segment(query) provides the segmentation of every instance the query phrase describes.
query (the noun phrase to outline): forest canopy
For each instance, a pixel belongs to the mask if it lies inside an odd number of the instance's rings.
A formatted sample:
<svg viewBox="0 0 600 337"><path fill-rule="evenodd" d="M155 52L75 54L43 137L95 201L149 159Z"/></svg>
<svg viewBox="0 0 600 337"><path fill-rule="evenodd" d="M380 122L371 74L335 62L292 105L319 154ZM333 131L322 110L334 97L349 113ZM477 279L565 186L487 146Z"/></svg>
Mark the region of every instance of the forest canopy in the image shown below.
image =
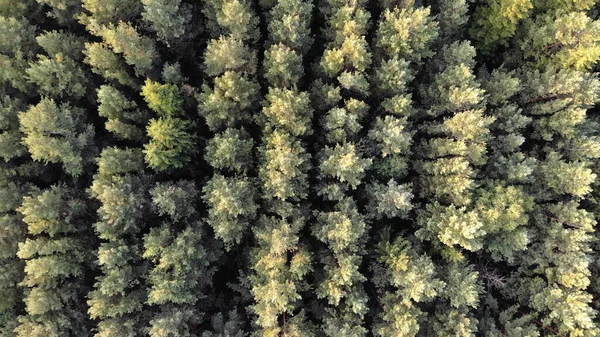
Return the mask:
<svg viewBox="0 0 600 337"><path fill-rule="evenodd" d="M600 337L600 177L600 3L589 0L0 0L0 337L484 337Z"/></svg>

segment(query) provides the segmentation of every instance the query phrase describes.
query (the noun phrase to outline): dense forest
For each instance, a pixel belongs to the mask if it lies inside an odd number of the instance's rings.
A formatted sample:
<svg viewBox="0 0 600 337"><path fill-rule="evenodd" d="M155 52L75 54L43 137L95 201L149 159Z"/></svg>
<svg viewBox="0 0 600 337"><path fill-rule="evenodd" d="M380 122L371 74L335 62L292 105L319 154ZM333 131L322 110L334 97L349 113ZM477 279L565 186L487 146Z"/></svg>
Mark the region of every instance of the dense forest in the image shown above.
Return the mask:
<svg viewBox="0 0 600 337"><path fill-rule="evenodd" d="M591 0L0 0L0 337L356 337L369 336L600 337L600 235L595 229L600 213L600 77L600 5Z"/></svg>

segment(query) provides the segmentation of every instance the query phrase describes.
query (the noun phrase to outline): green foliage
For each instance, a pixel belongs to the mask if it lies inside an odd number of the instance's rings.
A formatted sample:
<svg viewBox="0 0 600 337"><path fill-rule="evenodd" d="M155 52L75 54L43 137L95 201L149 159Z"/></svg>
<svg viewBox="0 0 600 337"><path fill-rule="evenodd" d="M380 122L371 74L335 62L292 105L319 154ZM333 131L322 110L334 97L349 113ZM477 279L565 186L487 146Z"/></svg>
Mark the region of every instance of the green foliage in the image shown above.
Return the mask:
<svg viewBox="0 0 600 337"><path fill-rule="evenodd" d="M262 164L259 168L259 177L263 184L264 194L266 198L277 198L283 200L295 200L304 199L307 195L308 183L307 178L307 172L310 167L310 156L302 146L299 141L295 139L288 133L277 130L265 137L265 145L261 150Z"/></svg>
<svg viewBox="0 0 600 337"><path fill-rule="evenodd" d="M166 0L143 0L141 1L144 6L144 10L142 14L143 18L150 23L153 29L157 34L160 39L168 43L171 41L184 37L189 28L191 17L191 11L186 5L181 3L181 0L172 1Z"/></svg>
<svg viewBox="0 0 600 337"><path fill-rule="evenodd" d="M212 317L211 320L212 330L215 332L207 331L203 332L202 337L243 337L247 336L243 329L243 322L239 314L235 311L231 311L227 313L227 320L223 314L219 312Z"/></svg>
<svg viewBox="0 0 600 337"><path fill-rule="evenodd" d="M81 6L88 12L80 13L77 17L80 23L87 26L87 27L93 34L94 30L93 27L96 27L110 23L116 23L120 21L126 22L139 15L142 9L142 4L136 0L81 0Z"/></svg>
<svg viewBox="0 0 600 337"><path fill-rule="evenodd" d="M535 6L541 9L548 11L555 11L558 13L564 13L582 11L587 11L591 9L597 2L594 0L535 0Z"/></svg>
<svg viewBox="0 0 600 337"><path fill-rule="evenodd" d="M137 103L126 98L119 90L112 86L108 85L103 85L97 90L98 110L99 116L104 117L108 119L105 125L106 130L110 131L118 138L136 140L140 140L143 135L143 131L138 125L145 121L144 113L137 109Z"/></svg>
<svg viewBox="0 0 600 337"><path fill-rule="evenodd" d="M144 75L150 71L156 59L157 55L155 44L153 40L140 34L131 24L120 21L117 26L111 23L106 26L101 26L95 33L103 38L104 42L112 48L115 53L123 55L126 63L134 67L137 75Z"/></svg>
<svg viewBox="0 0 600 337"><path fill-rule="evenodd" d="M302 54L306 53L314 41L310 34L311 14L313 7L312 1L288 0L281 0L276 2L275 6L269 11L270 17L268 26L269 38L274 45L284 45Z"/></svg>
<svg viewBox="0 0 600 337"><path fill-rule="evenodd" d="M90 335L86 316L81 315L82 305L80 298L84 295L86 290L81 281L85 277L84 264L89 263L90 255L85 246L86 234L81 221L81 214L86 211L86 205L82 200L74 199L69 190L64 187L55 185L46 191L23 197L23 204L18 210L23 216L23 221L27 224L30 237L25 241L19 243L18 257L25 261L25 276L21 285L25 287L25 309L27 314L19 317L19 326L14 329L17 336L58 336L75 334L81 336Z"/></svg>
<svg viewBox="0 0 600 337"><path fill-rule="evenodd" d="M600 22L592 19L582 12L573 12L565 14L559 14L556 18L551 15L540 16L535 21L528 24L525 36L519 45L524 57L534 62L534 66L541 69L549 67L564 68L569 68L577 70L587 70L600 59L600 49L599 45L600 35Z"/></svg>
<svg viewBox="0 0 600 337"><path fill-rule="evenodd" d="M284 130L294 136L301 136L312 133L311 125L312 113L313 111L310 105L308 93L304 92L298 92L294 90L282 89L271 87L265 97L266 101L262 110L262 115L257 118L261 123L265 125L265 132L268 133L274 129Z"/></svg>
<svg viewBox="0 0 600 337"><path fill-rule="evenodd" d="M150 167L158 171L167 171L181 168L191 160L192 154L196 151L194 137L189 131L192 126L191 122L176 118L166 117L168 118L151 119L147 127L147 132L150 139L149 143L144 145L145 160Z"/></svg>
<svg viewBox="0 0 600 337"><path fill-rule="evenodd" d="M351 98L346 100L343 108L337 107L330 109L321 119L321 124L323 128L327 132L325 136L328 143L339 143L344 142L355 137L362 128L361 122L367 113L368 113L369 107L366 103L357 99Z"/></svg>
<svg viewBox="0 0 600 337"><path fill-rule="evenodd" d="M554 193L560 195L569 194L577 197L581 197L592 191L591 184L594 182L597 175L584 163L576 162L567 162L561 159L559 155L553 152L549 154L546 160L540 163L539 170L540 180Z"/></svg>
<svg viewBox="0 0 600 337"><path fill-rule="evenodd" d="M146 299L146 290L139 287L141 276L146 274L147 267L140 263L142 257L141 240L134 239L145 226L143 220L149 210L148 179L142 175L144 168L143 154L140 148L122 149L111 147L103 150L98 160L98 172L94 177L90 191L91 196L99 200L101 204L98 210L99 221L94 225L98 237L105 240L99 247L97 264L99 265L101 273L96 279L94 290L89 293L87 303L89 307L88 313L91 318L98 320L98 328L97 337L107 337L117 334L127 336L137 336L143 327L140 318L135 316L139 314Z"/></svg>
<svg viewBox="0 0 600 337"><path fill-rule="evenodd" d="M421 7L416 9L403 9L396 7L384 10L382 20L379 25L377 32L377 47L381 49L383 54L389 57L393 56L415 62L419 62L423 59L435 55L430 46L438 36L438 25L430 15L430 9Z"/></svg>
<svg viewBox="0 0 600 337"><path fill-rule="evenodd" d="M47 14L48 17L54 18L62 25L66 25L72 22L74 19L73 13L77 13L80 9L81 4L79 0L36 0L39 4L48 5L51 10Z"/></svg>
<svg viewBox="0 0 600 337"><path fill-rule="evenodd" d="M202 2L183 0L0 0L0 337L227 337L480 336L484 337L599 336L600 291L597 230L600 146L598 107L600 97L598 19L600 9L595 0L446 0L421 2L412 0L209 0ZM198 104L198 116L188 116L191 105Z"/></svg>
<svg viewBox="0 0 600 337"><path fill-rule="evenodd" d="M486 242L483 247L491 253L491 258L497 261L503 260L509 262L514 262L517 253L526 249L530 240L528 231L526 227L529 220L528 214L533 208L533 199L526 194L522 189L514 186L505 187L497 185L487 190L481 190L475 203L475 210L479 215L483 228L486 233Z"/></svg>
<svg viewBox="0 0 600 337"><path fill-rule="evenodd" d="M455 336L474 337L476 336L478 320L473 317L465 310L460 310L443 307L439 309L440 313L436 314L435 318L431 319L432 322L429 328L430 334L437 337L448 336Z"/></svg>
<svg viewBox="0 0 600 337"><path fill-rule="evenodd" d="M469 31L472 36L480 43L483 50L488 52L498 45L506 45L508 40L515 34L518 25L520 21L527 17L528 11L533 8L533 4L531 0L495 0L483 7L477 7L474 17L472 26Z"/></svg>
<svg viewBox="0 0 600 337"><path fill-rule="evenodd" d="M14 17L10 17L2 15L0 18L0 34L2 34L3 38L0 42L0 53L10 55L18 52L19 51L26 53L34 51L37 47L35 39L35 26L31 25L24 17L20 20Z"/></svg>
<svg viewBox="0 0 600 337"><path fill-rule="evenodd" d="M214 87L203 85L202 93L198 97L199 103L199 112L206 120L207 125L214 131L226 127L234 126L241 122L250 120L250 114L247 112L256 105L259 97L259 86L253 79L248 76L235 72L227 71L221 76L214 79Z"/></svg>
<svg viewBox="0 0 600 337"><path fill-rule="evenodd" d="M165 82L173 84L181 84L189 79L183 76L181 72L181 68L180 64L176 62L172 64L168 62L164 64L162 74L161 72L162 78Z"/></svg>
<svg viewBox="0 0 600 337"><path fill-rule="evenodd" d="M329 12L328 25L325 32L326 36L330 39L331 43L325 51L319 63L320 68L327 77L333 78L340 74L344 70L348 72L356 69L356 76L362 76L362 74L371 63L372 56L370 52L365 37L366 32L368 28L370 15L364 8L349 6L340 6L334 2L331 2ZM327 10L323 7L322 11Z"/></svg>
<svg viewBox="0 0 600 337"><path fill-rule="evenodd" d="M400 95L406 91L408 83L414 78L409 67L409 63L405 59L401 59L395 57L383 61L380 66L376 68L373 81L379 95L386 96Z"/></svg>
<svg viewBox="0 0 600 337"><path fill-rule="evenodd" d="M18 51L13 58L6 55L0 54L0 65L3 70L0 74L0 83L2 83L2 87L7 87L11 86L22 92L28 92L32 88L31 84L27 79L26 69L28 69L29 65L22 52Z"/></svg>
<svg viewBox="0 0 600 337"><path fill-rule="evenodd" d="M252 183L248 178L228 178L221 175L216 175L203 187L203 199L209 204L209 213L207 221L215 231L215 236L223 241L228 248L234 243L238 243L242 240L243 233L249 225L251 220L255 217L258 207L255 202L256 198L255 188Z"/></svg>
<svg viewBox="0 0 600 337"><path fill-rule="evenodd" d="M37 85L42 94L63 98L67 97L80 98L84 96L86 91L87 81L85 74L79 65L71 58L60 53L51 58L42 55L38 55L38 61L34 63L30 63L30 67L26 70L28 82L29 81Z"/></svg>
<svg viewBox="0 0 600 337"><path fill-rule="evenodd" d="M152 229L144 238L144 252L143 257L150 259L155 265L149 275L150 288L148 294L148 304L165 304L169 303L178 304L195 304L201 296L196 289L201 289L209 284L211 277L207 267L211 261L210 255L204 248L202 244L203 238L202 232L197 224L188 226L184 231L174 235L168 223ZM190 247L187 249L180 249L180 247ZM163 336L157 332L155 336Z"/></svg>
<svg viewBox="0 0 600 337"><path fill-rule="evenodd" d="M320 194L326 195L328 199L337 200L339 195L340 189L344 190L348 188L356 189L360 183L366 172L372 163L372 159L368 158L363 158L353 143L349 143L342 145L337 145L333 147L326 146L320 154L319 159L320 176L323 180L332 178L340 182L326 186L321 190Z"/></svg>
<svg viewBox="0 0 600 337"><path fill-rule="evenodd" d="M376 183L371 184L367 187L367 191L370 197L368 209L370 213L375 215L376 218L380 219L384 217L392 218L395 217L406 217L408 213L413 207L411 200L413 197L412 188L409 184L399 185L395 180L389 180L387 185Z"/></svg>
<svg viewBox="0 0 600 337"><path fill-rule="evenodd" d="M287 88L292 87L298 83L303 75L302 58L299 54L286 45L279 43L271 46L265 53L265 66L266 72L264 76L274 87Z"/></svg>
<svg viewBox="0 0 600 337"><path fill-rule="evenodd" d="M486 233L483 228L483 224L475 211L469 211L464 207L457 208L455 205L445 206L435 203L427 205L426 210L418 218L420 226L424 227L415 234L420 238L430 240L438 239L442 243L450 247L457 245L469 251L476 251L482 248L482 238Z"/></svg>
<svg viewBox="0 0 600 337"><path fill-rule="evenodd" d="M160 117L177 117L183 113L183 97L177 85L171 84L160 84L151 80L147 79L141 93L149 108L156 112Z"/></svg>
<svg viewBox="0 0 600 337"><path fill-rule="evenodd" d="M230 37L224 37L222 36L217 39L209 41L205 53L205 61L207 75L212 76L222 75L228 71L242 71L252 75L256 72L256 52L251 50L244 42L243 40Z"/></svg>
<svg viewBox="0 0 600 337"><path fill-rule="evenodd" d="M11 99L9 95L4 97L0 98L0 143L3 145L0 148L0 158L7 162L14 158L23 156L27 151L21 142L22 134L19 130L18 112L24 108L22 102L16 99Z"/></svg>
<svg viewBox="0 0 600 337"><path fill-rule="evenodd" d="M64 103L58 106L53 99L43 98L38 104L19 114L19 118L21 125L21 130L25 135L23 141L34 160L49 163L62 163L64 171L73 176L78 176L83 173L84 165L88 162L94 134L93 125L85 123L83 110Z"/></svg>
<svg viewBox="0 0 600 337"><path fill-rule="evenodd" d="M463 41L446 46L442 52L445 69L440 73L436 75L433 82L428 88L426 94L431 103L431 107L428 113L432 115L437 115L447 112L456 112L475 107L482 102L484 92L476 81L472 69L475 50L468 42Z"/></svg>
<svg viewBox="0 0 600 337"><path fill-rule="evenodd" d="M213 167L220 170L231 170L240 173L249 169L252 165L252 151L254 144L253 140L249 136L247 132L243 129L228 128L222 133L215 135L209 142L205 150L205 160Z"/></svg>
<svg viewBox="0 0 600 337"><path fill-rule="evenodd" d="M216 37L221 35L230 36L237 39L253 41L257 40L259 36L258 26L259 20L256 14L253 10L250 2L242 0L208 0L203 10L203 14L207 17L206 28L211 36Z"/></svg>
<svg viewBox="0 0 600 337"><path fill-rule="evenodd" d="M124 63L118 55L117 55L105 45L100 43L85 43L85 50L83 51L86 56L84 61L92 67L92 72L101 76L108 80L116 80L119 84L135 87L137 86L136 81L128 74Z"/></svg>
<svg viewBox="0 0 600 337"><path fill-rule="evenodd" d="M442 296L449 300L451 307L456 308L460 308L465 306L469 306L475 308L478 306L479 294L484 290L478 279L478 272L474 271L473 265L451 264L448 269L445 280L446 286L443 291Z"/></svg>
<svg viewBox="0 0 600 337"><path fill-rule="evenodd" d="M278 336L282 330L278 323L278 317L284 313L288 317L300 317L299 331L292 335L303 336L302 330L303 313L294 315L297 301L301 299L299 292L304 288L302 280L312 269L312 256L307 248L298 245L298 234L304 223L304 218L295 216L289 219L281 219L262 215L259 219L258 226L254 226L254 232L259 248L252 250L252 260L254 272L250 277L252 284L251 292L256 302L251 308L258 316L256 323L263 329L262 334L266 336Z"/></svg>
<svg viewBox="0 0 600 337"><path fill-rule="evenodd" d="M174 184L172 183L165 183L159 184L150 191L154 205L156 205L158 215L168 215L171 220L176 222L190 218L196 211L194 207L198 192L193 182L181 180Z"/></svg>
<svg viewBox="0 0 600 337"><path fill-rule="evenodd" d="M377 143L377 148L383 158L387 157L391 155L406 154L409 152L412 140L411 138L411 134L407 132L405 124L407 119L401 119L390 116L386 116L383 118L377 118L374 126L369 132L369 138L373 140Z"/></svg>
<svg viewBox="0 0 600 337"><path fill-rule="evenodd" d="M79 61L83 58L83 54L84 40L76 35L63 31L50 31L36 37L37 42L49 56L53 57L59 54L70 57L71 59Z"/></svg>
<svg viewBox="0 0 600 337"><path fill-rule="evenodd" d="M464 27L467 23L469 19L468 13L469 7L467 0L439 0L439 13L436 20L439 22L439 28L440 35L445 43L452 41L460 37L464 31Z"/></svg>
<svg viewBox="0 0 600 337"><path fill-rule="evenodd" d="M135 233L140 230L139 219L143 217L146 207L147 201L145 181L134 174L144 172L143 152L139 149L120 149L113 147L104 149L97 160L99 169L90 189L90 194L102 203L98 211L100 222L95 224L99 237L108 240L115 240L124 233Z"/></svg>

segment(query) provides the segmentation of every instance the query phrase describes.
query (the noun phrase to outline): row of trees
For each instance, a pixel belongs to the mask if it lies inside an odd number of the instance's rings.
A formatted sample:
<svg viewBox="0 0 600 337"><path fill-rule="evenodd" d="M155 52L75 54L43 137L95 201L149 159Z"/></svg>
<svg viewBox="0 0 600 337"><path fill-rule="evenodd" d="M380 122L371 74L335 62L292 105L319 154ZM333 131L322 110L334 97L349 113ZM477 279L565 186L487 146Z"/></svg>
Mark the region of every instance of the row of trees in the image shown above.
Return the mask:
<svg viewBox="0 0 600 337"><path fill-rule="evenodd" d="M0 337L135 336L169 337L318 336L600 336L600 268L596 227L600 146L596 110L599 94L600 26L595 1L495 0L485 2L443 1L237 0L40 0L0 1L0 294Z"/></svg>

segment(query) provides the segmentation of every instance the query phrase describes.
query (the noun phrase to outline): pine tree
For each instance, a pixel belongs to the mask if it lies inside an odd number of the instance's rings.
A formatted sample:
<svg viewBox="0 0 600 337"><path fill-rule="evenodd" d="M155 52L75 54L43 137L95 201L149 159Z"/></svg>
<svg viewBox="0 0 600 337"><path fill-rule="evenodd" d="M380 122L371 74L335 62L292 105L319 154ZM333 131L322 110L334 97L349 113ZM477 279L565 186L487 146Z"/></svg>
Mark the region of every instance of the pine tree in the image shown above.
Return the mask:
<svg viewBox="0 0 600 337"><path fill-rule="evenodd" d="M123 55L125 62L129 65L134 67L136 75L145 75L151 70L157 58L157 53L155 43L153 40L140 34L138 30L129 23L121 21L117 25L110 23L106 25L91 28L92 33L101 37L106 45L110 46L115 53Z"/></svg>
<svg viewBox="0 0 600 337"><path fill-rule="evenodd" d="M183 38L189 31L191 27L190 25L191 15L190 7L185 3L181 4L181 0L172 1L158 0L143 0L144 10L142 14L143 18L149 22L158 35L159 39L169 43L177 39Z"/></svg>
<svg viewBox="0 0 600 337"><path fill-rule="evenodd" d="M158 171L167 171L181 168L191 160L191 156L196 152L195 146L194 135L190 132L194 125L191 121L180 118L184 116L183 105L183 97L177 86L172 84L160 84L148 79L142 89L142 95L149 107L161 117L157 119L151 119L147 127L147 131L150 141L144 147L145 159L149 166Z"/></svg>
<svg viewBox="0 0 600 337"><path fill-rule="evenodd" d="M258 37L257 17L247 1L226 1L216 0L207 2L202 12L207 16L206 26L210 37L204 54L205 74L210 77L202 87L202 91L198 96L199 112L215 135L209 142L205 156L210 165L218 170L203 189L203 199L209 206L209 223L215 232L216 237L224 241L227 249L231 248L234 243L240 243L257 209L254 182L245 175L252 166L252 152L253 142L243 127L252 121L252 112L257 106L259 94L259 86L256 80L257 61L256 52L250 45ZM232 177L220 174L228 171L236 174Z"/></svg>
<svg viewBox="0 0 600 337"><path fill-rule="evenodd" d="M140 124L144 124L147 118L146 113L140 110L134 101L127 99L119 90L112 86L108 85L103 85L97 90L98 112L99 116L107 118L105 125L106 130L111 132L118 138L125 139L129 139L133 141L140 141L144 134Z"/></svg>
<svg viewBox="0 0 600 337"><path fill-rule="evenodd" d="M21 129L25 136L23 141L34 160L50 163L62 163L65 172L73 176L82 175L85 165L91 161L90 156L93 144L94 129L92 125L85 123L84 110L64 103L59 106L53 99L43 98L38 104L19 114Z"/></svg>
<svg viewBox="0 0 600 337"><path fill-rule="evenodd" d="M577 70L587 70L600 59L600 48L598 44L600 37L600 22L589 17L583 12L571 12L573 13L558 14L554 15L550 14L539 16L527 24L524 38L519 43L524 58L533 62L539 69L554 68L569 68Z"/></svg>
<svg viewBox="0 0 600 337"><path fill-rule="evenodd" d="M299 239L307 218L308 174L311 165L304 141L306 136L312 134L312 109L308 92L299 90L304 72L302 61L313 41L310 30L312 6L312 1L282 0L271 3L261 3L268 16L268 43L264 56L265 77L269 85L261 112L255 118L262 129L258 174L260 180L264 213L260 219L260 224L253 232L259 244L252 252L253 273L250 277L252 294L256 303L251 307L257 318L256 336L275 336L281 334L291 336L314 336L314 332L302 309L304 301L303 292L307 290L306 276L312 271L312 257L305 243Z"/></svg>
<svg viewBox="0 0 600 337"><path fill-rule="evenodd" d="M475 38L484 52L489 52L499 45L506 45L509 39L515 34L519 22L528 16L528 11L533 8L533 4L531 0L495 0L484 6L479 6L473 16L473 25L469 31L471 36Z"/></svg>
<svg viewBox="0 0 600 337"><path fill-rule="evenodd" d="M321 265L314 271L317 276L317 298L324 299L321 328L327 336L364 336L367 332L363 321L368 310L368 298L363 285L366 278L360 270L365 252L364 244L368 235L368 225L357 207L352 193L360 186L372 162L371 158L365 157L362 147L356 143L364 120L370 109L365 100L369 93L370 84L367 78L367 70L373 60L366 38L370 17L365 2L343 3L332 1L324 1L318 6L326 24L323 30L323 38L326 42L326 49L318 60L317 72L319 79L313 83L313 105L319 117L321 128L319 150L317 154L319 184L315 190L323 201L333 201L330 207L327 202L313 212L318 220L312 227L312 233L324 245L319 252ZM351 227L355 232L337 232L339 226Z"/></svg>
<svg viewBox="0 0 600 337"><path fill-rule="evenodd" d="M102 204L98 210L99 221L94 225L99 238L103 240L98 251L98 263L102 274L96 278L93 292L88 293L89 317L99 320L96 337L113 336L141 336L148 318L144 310L144 303L147 297L146 290L140 284L148 269L148 265L142 259L142 241L138 234L146 226L143 220L149 209L150 202L148 177L143 174L144 165L142 152L140 148L126 149L113 148L105 148L98 159L98 170L90 189L91 196L99 200Z"/></svg>
<svg viewBox="0 0 600 337"><path fill-rule="evenodd" d="M23 215L23 221L27 224L29 237L23 242L19 243L18 257L25 261L25 275L22 285L25 289L24 301L27 314L19 317L19 326L15 328L16 335L22 337L62 336L67 335L90 336L90 325L81 298L85 295L87 290L83 282L86 272L85 267L94 256L85 248L88 244L90 227L86 228L86 206L84 201L66 187L56 185L47 190L24 197L22 206L17 210Z"/></svg>
<svg viewBox="0 0 600 337"><path fill-rule="evenodd" d="M0 234L0 269L5 271L0 279L0 294L2 301L0 308L0 336L4 337L15 336L13 330L18 324L17 318L21 309L22 292L18 286L23 279L24 266L23 261L18 259L18 244L25 240L27 229L21 218L16 212L21 203L23 195L27 192L28 186L23 183L24 174L19 172L25 164L19 164L27 153L26 149L20 142L22 134L19 130L18 111L24 108L23 102L5 95L0 101L0 144L0 156L3 160L0 164Z"/></svg>
<svg viewBox="0 0 600 337"><path fill-rule="evenodd" d="M164 217L166 221L157 227L152 228L149 233L144 236L144 250L143 257L152 261L153 265L148 276L149 288L147 304L160 307L150 320L149 335L153 337L161 337L186 335L194 325L199 324L201 316L196 304L203 296L203 289L211 284L213 269L208 267L214 259L214 254L207 250L201 221L197 220L193 206L198 193L192 181L179 181L175 183L160 183L150 191L154 207L159 215ZM183 230L177 231L179 226L183 226Z"/></svg>
<svg viewBox="0 0 600 337"><path fill-rule="evenodd" d="M599 85L598 79L591 74L567 69L556 69L550 68L544 71L526 70L523 77L524 89L521 94L521 104L525 113L532 118L533 131L531 138L536 140L536 145L529 154L537 160L534 179L528 188L538 204L534 211L533 241L526 255L522 257L521 267L513 276L524 281L516 293L519 303L533 309L543 323L553 327L560 333L567 333L574 337L598 334L598 327L592 320L598 313L590 305L592 298L586 291L590 283L589 259L591 232L595 223L590 213L580 207L580 200L592 191L591 185L596 177L589 167L591 161L600 154L596 151L588 151L590 145L597 144L596 138L589 135L585 123L585 111L596 102ZM585 143L589 146L580 147L576 145Z"/></svg>

